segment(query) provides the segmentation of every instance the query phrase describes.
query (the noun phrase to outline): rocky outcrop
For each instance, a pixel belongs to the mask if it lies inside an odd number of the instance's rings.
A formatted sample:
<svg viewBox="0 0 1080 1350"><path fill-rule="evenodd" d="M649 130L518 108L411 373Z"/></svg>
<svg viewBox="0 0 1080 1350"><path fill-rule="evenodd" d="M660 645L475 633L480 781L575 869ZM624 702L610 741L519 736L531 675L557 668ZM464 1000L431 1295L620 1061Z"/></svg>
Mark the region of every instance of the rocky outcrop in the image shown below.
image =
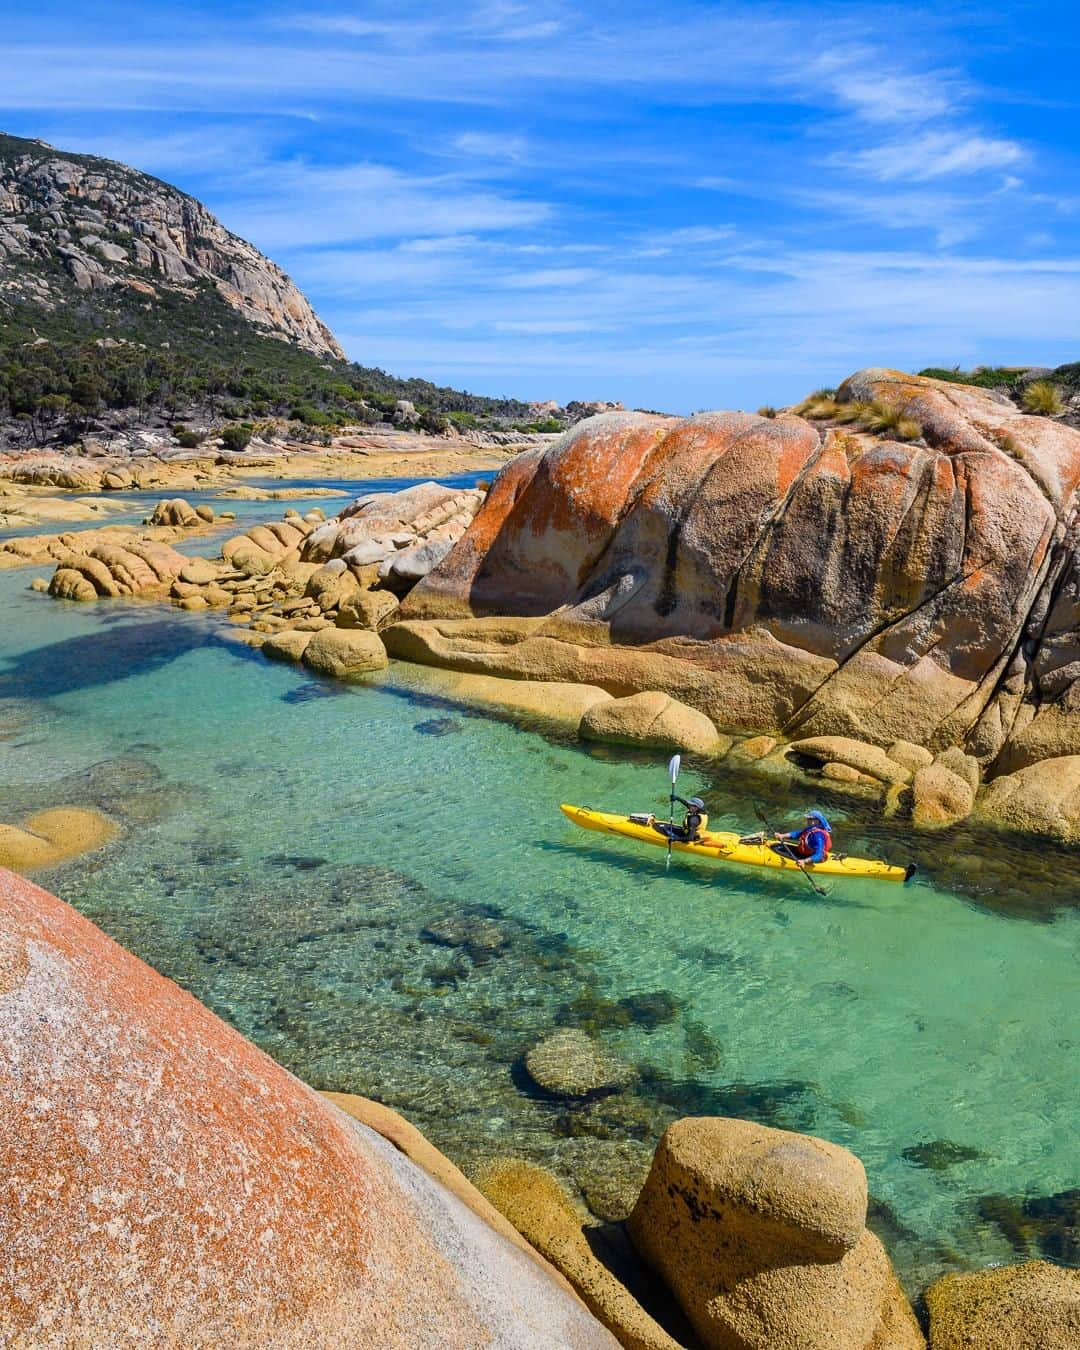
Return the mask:
<svg viewBox="0 0 1080 1350"><path fill-rule="evenodd" d="M1030 1262L976 1272L948 1274L929 1288L925 1297L929 1314L931 1350L1055 1350L1074 1350L1080 1343L1080 1273L1038 1261Z"/></svg>
<svg viewBox="0 0 1080 1350"><path fill-rule="evenodd" d="M312 532L303 549L304 560L322 562L339 558L353 568L374 566L385 584L404 593L441 562L471 524L486 495L482 489L454 489L429 481L397 492L373 493L357 499L331 520Z"/></svg>
<svg viewBox="0 0 1080 1350"><path fill-rule="evenodd" d="M497 1344L525 1348L612 1347L617 1343L539 1262L494 1230L467 1205L380 1134L342 1112L291 1076L187 994L123 950L68 906L9 873L0 873L0 1079L0 1168L17 1203L6 1207L0 1259L0 1339L6 1344L75 1346L113 1344L434 1347Z"/></svg>
<svg viewBox="0 0 1080 1350"><path fill-rule="evenodd" d="M706 413L682 421L645 414L607 414L582 422L547 450L528 450L505 467L469 528L447 557L413 589L401 608L413 657L483 674L595 683L617 696L659 689L705 714L720 728L785 734L793 739L843 736L886 749L901 739L933 750L962 746L992 776L996 764L1074 743L1079 662L1080 562L1075 531L1080 431L1029 415L987 391L872 369L848 379L826 415ZM853 431L846 418L872 408L885 430ZM507 617L530 618L534 627L508 643L503 625Z"/></svg>
<svg viewBox="0 0 1080 1350"><path fill-rule="evenodd" d="M200 286L209 284L237 315L260 331L286 339L321 356L344 359L342 349L299 290L278 266L228 230L200 202L163 182L113 161L56 150L43 142L4 136L0 137L0 288L6 297L50 311L72 301L76 292L133 291L150 304L166 294L174 304L197 300Z"/></svg>
<svg viewBox="0 0 1080 1350"><path fill-rule="evenodd" d="M821 1140L734 1119L700 1118L677 1121L664 1134L628 1226L636 1248L670 1286L704 1344L722 1350L905 1350L925 1343L878 1239L866 1229L867 1187L862 1163L844 1149Z"/></svg>
<svg viewBox="0 0 1080 1350"><path fill-rule="evenodd" d="M163 594L180 573L187 560L168 544L145 535L132 537L125 534L116 542L96 540L84 535L67 535L68 548L58 553L58 565L49 586L49 593L57 598L82 601L105 597Z"/></svg>

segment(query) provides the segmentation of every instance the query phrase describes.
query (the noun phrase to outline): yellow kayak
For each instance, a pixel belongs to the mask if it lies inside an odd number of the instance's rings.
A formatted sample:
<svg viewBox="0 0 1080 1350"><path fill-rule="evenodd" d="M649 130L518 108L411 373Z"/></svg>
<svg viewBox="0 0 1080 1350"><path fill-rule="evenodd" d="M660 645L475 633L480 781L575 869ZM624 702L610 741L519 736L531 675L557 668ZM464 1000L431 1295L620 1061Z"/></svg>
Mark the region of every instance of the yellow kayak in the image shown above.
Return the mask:
<svg viewBox="0 0 1080 1350"><path fill-rule="evenodd" d="M794 861L777 853L765 843L744 843L736 832L710 831L703 833L697 842L672 841L672 851L704 858L791 871L799 870ZM668 841L665 835L642 820L563 803L561 809L568 819L582 828L617 835L666 848ZM891 865L881 860L853 857L833 852L825 862L805 865L806 873L836 876L855 876L902 882L908 880L916 868Z"/></svg>

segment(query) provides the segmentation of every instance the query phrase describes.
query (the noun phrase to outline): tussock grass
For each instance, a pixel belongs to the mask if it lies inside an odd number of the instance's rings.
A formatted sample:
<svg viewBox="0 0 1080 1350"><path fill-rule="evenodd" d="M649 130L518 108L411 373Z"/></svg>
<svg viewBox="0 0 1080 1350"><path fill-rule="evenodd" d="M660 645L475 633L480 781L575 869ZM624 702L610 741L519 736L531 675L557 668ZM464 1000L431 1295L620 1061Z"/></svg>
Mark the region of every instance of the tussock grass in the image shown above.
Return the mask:
<svg viewBox="0 0 1080 1350"><path fill-rule="evenodd" d="M766 418L772 419L777 417L778 411L773 405L764 405L757 410L757 415Z"/></svg>
<svg viewBox="0 0 1080 1350"><path fill-rule="evenodd" d="M1025 410L1033 414L1054 417L1064 412L1064 404L1060 389L1048 380L1038 380L1027 386L1022 395L1022 402Z"/></svg>
<svg viewBox="0 0 1080 1350"><path fill-rule="evenodd" d="M839 425L850 425L875 434L890 433L898 439L907 441L920 439L924 431L917 420L907 415L902 408L876 401L872 402L856 401L842 403L819 392L798 405L793 411L811 420L826 420Z"/></svg>

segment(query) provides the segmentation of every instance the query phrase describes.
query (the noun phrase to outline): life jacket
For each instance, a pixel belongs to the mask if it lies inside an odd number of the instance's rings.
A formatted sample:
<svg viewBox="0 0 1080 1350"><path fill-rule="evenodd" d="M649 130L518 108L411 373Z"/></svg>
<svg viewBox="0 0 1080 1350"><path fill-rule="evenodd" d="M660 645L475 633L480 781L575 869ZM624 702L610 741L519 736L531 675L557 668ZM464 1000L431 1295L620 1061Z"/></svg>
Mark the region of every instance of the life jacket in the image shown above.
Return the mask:
<svg viewBox="0 0 1080 1350"><path fill-rule="evenodd" d="M804 858L811 857L816 851L810 841L811 835L818 834L824 837L825 847L824 851L827 858L832 848L831 832L818 825L813 825L800 833L795 841L795 850L799 857Z"/></svg>
<svg viewBox="0 0 1080 1350"><path fill-rule="evenodd" d="M705 813L691 810L687 813L684 824L684 829L687 840L692 842L705 833L709 817Z"/></svg>

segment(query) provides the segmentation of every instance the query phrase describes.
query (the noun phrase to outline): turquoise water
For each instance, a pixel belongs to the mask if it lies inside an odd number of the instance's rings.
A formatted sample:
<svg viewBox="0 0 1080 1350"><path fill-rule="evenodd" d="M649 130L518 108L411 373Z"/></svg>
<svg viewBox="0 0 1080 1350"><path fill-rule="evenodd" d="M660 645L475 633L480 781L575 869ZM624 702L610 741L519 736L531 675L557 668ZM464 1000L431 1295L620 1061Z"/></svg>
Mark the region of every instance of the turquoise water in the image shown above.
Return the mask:
<svg viewBox="0 0 1080 1350"><path fill-rule="evenodd" d="M619 1212L667 1122L683 1114L722 1112L812 1131L851 1147L867 1164L877 1225L911 1288L945 1268L1015 1259L1020 1248L992 1218L986 1196L1054 1197L1076 1184L1077 957L1080 913L1066 904L1080 870L1066 853L1026 888L1014 878L1033 857L971 839L925 849L934 883L843 882L824 900L790 879L676 860L666 874L662 851L579 832L557 812L561 799L625 810L662 808L667 790L661 762L556 740L529 727L449 708L408 690L394 672L366 685L325 684L218 640L219 622L156 605L110 602L72 607L27 591L32 569L0 573L0 734L5 753L0 820L57 802L99 802L123 824L122 837L98 856L38 878L317 1086L369 1093L401 1108L466 1168L495 1153L520 1152L546 1163L583 1190L598 1213ZM531 1091L519 1065L524 1052L555 1025L583 1025L640 1070L634 1089L584 1108L568 1108ZM705 795L715 824L751 825L751 787L689 766L680 787ZM914 841L853 819L840 825L845 846L909 851ZM964 895L948 882L948 864L983 848L982 883Z"/></svg>

